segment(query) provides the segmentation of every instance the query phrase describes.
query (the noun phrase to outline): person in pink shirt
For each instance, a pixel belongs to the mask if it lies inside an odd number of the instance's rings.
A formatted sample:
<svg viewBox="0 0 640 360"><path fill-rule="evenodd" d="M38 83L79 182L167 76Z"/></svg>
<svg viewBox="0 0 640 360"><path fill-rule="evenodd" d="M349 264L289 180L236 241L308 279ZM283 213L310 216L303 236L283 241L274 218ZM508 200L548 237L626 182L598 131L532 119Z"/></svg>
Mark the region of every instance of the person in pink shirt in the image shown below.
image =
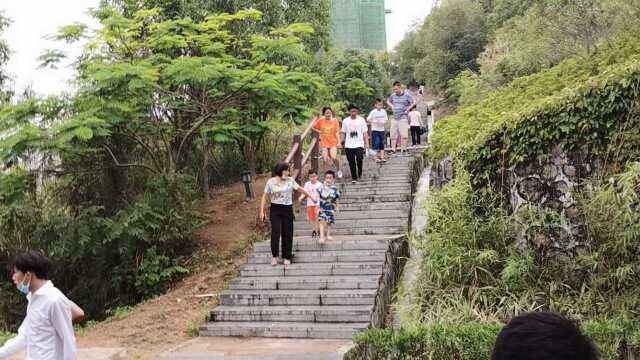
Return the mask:
<svg viewBox="0 0 640 360"><path fill-rule="evenodd" d="M422 119L421 114L415 106L411 110L408 115L411 135L412 141L412 146L416 146L421 144L421 130L424 126Z"/></svg>

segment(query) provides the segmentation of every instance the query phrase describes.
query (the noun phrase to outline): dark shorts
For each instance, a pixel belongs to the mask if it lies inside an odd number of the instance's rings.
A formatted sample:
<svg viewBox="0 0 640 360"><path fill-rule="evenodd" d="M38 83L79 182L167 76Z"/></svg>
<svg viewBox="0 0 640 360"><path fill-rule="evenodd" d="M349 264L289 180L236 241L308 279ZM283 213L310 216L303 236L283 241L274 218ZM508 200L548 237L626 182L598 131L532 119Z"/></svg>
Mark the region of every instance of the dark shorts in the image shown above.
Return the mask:
<svg viewBox="0 0 640 360"><path fill-rule="evenodd" d="M386 138L385 140L386 135L385 131L372 131L372 149L375 150L384 150L385 146Z"/></svg>

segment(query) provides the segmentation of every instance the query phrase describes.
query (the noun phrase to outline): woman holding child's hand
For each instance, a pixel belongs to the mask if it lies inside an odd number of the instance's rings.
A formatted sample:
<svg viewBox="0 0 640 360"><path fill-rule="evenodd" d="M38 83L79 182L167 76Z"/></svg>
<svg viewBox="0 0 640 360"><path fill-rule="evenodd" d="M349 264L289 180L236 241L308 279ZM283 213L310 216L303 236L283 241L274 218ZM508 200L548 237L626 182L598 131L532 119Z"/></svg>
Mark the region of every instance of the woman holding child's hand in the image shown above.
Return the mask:
<svg viewBox="0 0 640 360"><path fill-rule="evenodd" d="M280 243L282 240L282 254L285 269L291 264L292 254L294 226L293 200L295 191L299 191L307 197L311 196L307 191L295 182L289 175L289 164L285 162L280 162L275 167L273 173L274 177L270 178L266 184L261 201L260 214L260 220L266 221L265 206L269 196L271 204L270 210L271 234L272 266L276 266L278 262Z"/></svg>

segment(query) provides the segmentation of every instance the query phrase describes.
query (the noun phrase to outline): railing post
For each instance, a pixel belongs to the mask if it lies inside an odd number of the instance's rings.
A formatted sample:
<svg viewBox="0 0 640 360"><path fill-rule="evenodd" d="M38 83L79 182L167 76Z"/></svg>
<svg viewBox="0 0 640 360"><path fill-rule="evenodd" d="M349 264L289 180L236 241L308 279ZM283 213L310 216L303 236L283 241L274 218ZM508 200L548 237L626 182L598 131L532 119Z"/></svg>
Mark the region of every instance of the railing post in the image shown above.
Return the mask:
<svg viewBox="0 0 640 360"><path fill-rule="evenodd" d="M313 137L316 141L311 153L311 167L314 172L318 173L319 169L319 151L320 147L319 140L319 135L317 132L313 132Z"/></svg>
<svg viewBox="0 0 640 360"><path fill-rule="evenodd" d="M301 176L302 172L302 165L303 147L301 141L301 135L294 135L293 138L293 146L295 146L295 144L299 144L293 158L293 169L292 171L298 170L298 173L295 180L299 180Z"/></svg>

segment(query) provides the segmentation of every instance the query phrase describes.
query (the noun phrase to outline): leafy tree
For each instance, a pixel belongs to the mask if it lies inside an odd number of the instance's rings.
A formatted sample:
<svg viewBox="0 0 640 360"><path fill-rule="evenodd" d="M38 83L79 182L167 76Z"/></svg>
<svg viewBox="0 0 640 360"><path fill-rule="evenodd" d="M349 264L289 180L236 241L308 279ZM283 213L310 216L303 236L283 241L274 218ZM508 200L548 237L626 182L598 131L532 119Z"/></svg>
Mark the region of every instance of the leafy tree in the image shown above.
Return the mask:
<svg viewBox="0 0 640 360"><path fill-rule="evenodd" d="M416 43L419 48L419 52L423 56L416 66L415 71L416 79L435 89L443 89L447 83L463 70L477 71L479 67L476 60L479 53L483 50L487 40L485 17L482 6L473 0L445 0L441 5L433 10L420 31Z"/></svg>
<svg viewBox="0 0 640 360"><path fill-rule="evenodd" d="M116 5L122 9L125 16L131 16L141 9L159 8L162 16L168 19L190 18L197 21L204 19L209 13L235 13L241 10L252 8L261 11L264 15L256 22L233 27L234 32L256 33L265 32L274 28L285 27L294 23L309 23L315 31L304 38L305 43L314 53L320 49L328 49L330 43L331 21L331 2L327 0L188 0L181 1L165 0L105 0L106 3Z"/></svg>
<svg viewBox="0 0 640 360"><path fill-rule="evenodd" d="M537 2L531 6L520 16L515 16L495 32L495 36L480 60L483 78L494 87L509 82L515 78L532 74L555 65L585 49L592 52L604 39L610 38L620 31L616 30L616 23L627 23L635 21L622 12L620 6L611 6L612 2L622 5L622 1L584 0L571 1L561 0L548 0Z"/></svg>
<svg viewBox="0 0 640 360"><path fill-rule="evenodd" d="M343 51L335 50L326 55L325 62L321 71L323 73L338 105L344 109L349 104L354 104L358 106L364 111L372 107L376 98L383 98L390 92L391 82L389 75L390 59L383 53L373 51L352 49Z"/></svg>
<svg viewBox="0 0 640 360"><path fill-rule="evenodd" d="M10 53L8 44L1 37L4 31L9 24L9 19L0 11L0 105L4 102L8 101L11 96L10 92L6 88L9 77L5 70L3 69L4 65L8 62Z"/></svg>
<svg viewBox="0 0 640 360"><path fill-rule="evenodd" d="M415 66L424 56L422 49L417 43L420 38L421 33L417 29L406 34L403 40L395 48L392 56L392 60L396 67L393 72L394 76L394 80L399 80L406 84L415 82Z"/></svg>
<svg viewBox="0 0 640 360"><path fill-rule="evenodd" d="M306 55L301 38L314 30L308 25L296 24L263 32L235 34L232 28L261 21L263 15L256 10L208 16L201 21L166 18L159 9L143 9L127 17L117 8L105 6L94 12L102 26L92 35L80 24L63 27L57 38L70 41L88 36L90 45L78 61L78 94L71 97L45 98L31 97L0 109L0 160L18 163L10 173L0 175L0 183L13 190L0 193L0 264L5 264L16 251L27 248L41 249L51 255L59 272L55 277L64 279L59 285L86 307L92 316L99 316L106 308L135 302L162 291L170 281L184 272L180 260L193 249L193 231L202 223L193 201L198 192L197 179L205 192L208 188L209 154L231 142L253 142L274 124L295 123L308 119L309 110L322 86L320 77L284 63ZM11 298L0 302L0 309L10 307Z"/></svg>

